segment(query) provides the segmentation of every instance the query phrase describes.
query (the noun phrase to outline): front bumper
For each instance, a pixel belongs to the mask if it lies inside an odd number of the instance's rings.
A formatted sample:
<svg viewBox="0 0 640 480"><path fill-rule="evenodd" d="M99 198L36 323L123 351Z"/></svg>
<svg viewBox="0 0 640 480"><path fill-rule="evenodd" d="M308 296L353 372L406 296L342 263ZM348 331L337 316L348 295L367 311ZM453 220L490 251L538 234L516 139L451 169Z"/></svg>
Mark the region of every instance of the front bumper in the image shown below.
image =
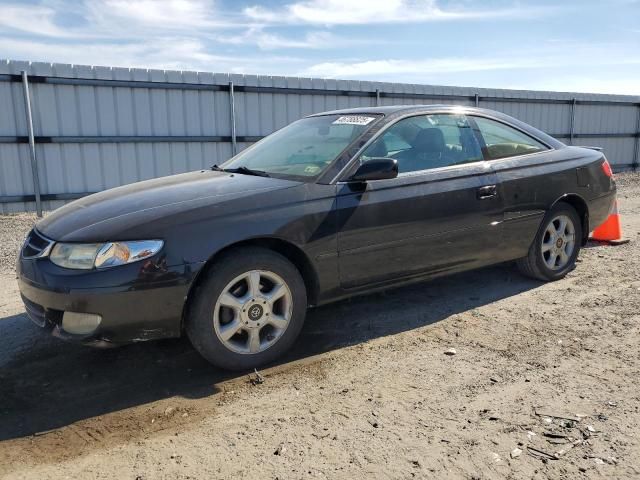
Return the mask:
<svg viewBox="0 0 640 480"><path fill-rule="evenodd" d="M55 266L47 258L21 259L18 264L18 283L27 314L37 325L62 339L95 346L109 346L127 343L180 336L183 308L190 284L202 264L188 264L172 267L166 267L156 260L133 264L102 271L74 271ZM78 335L65 331L62 324L64 312L73 312L99 315L103 318L97 328L90 333Z"/></svg>

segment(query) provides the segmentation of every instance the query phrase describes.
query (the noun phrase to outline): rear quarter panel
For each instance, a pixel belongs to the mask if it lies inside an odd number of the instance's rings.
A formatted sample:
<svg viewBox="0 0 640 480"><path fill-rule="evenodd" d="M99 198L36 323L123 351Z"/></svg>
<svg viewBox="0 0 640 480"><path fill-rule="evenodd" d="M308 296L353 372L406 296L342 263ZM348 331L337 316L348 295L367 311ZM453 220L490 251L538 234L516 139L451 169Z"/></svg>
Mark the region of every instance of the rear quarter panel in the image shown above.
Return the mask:
<svg viewBox="0 0 640 480"><path fill-rule="evenodd" d="M526 254L545 214L556 202L568 195L574 195L583 199L589 210L589 223L592 228L605 218L611 203L615 185L602 171L601 166L604 156L601 152L577 147L565 147L529 155L491 161L497 175L504 204L504 252L505 260L519 258Z"/></svg>

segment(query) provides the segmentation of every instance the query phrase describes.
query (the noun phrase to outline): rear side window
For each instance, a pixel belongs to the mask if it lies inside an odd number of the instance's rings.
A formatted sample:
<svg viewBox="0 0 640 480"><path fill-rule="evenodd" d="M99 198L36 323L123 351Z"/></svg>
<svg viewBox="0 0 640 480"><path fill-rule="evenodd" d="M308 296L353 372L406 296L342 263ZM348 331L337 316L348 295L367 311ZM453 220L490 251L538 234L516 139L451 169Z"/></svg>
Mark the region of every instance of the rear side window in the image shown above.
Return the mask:
<svg viewBox="0 0 640 480"><path fill-rule="evenodd" d="M482 117L473 117L484 140L486 145L486 149L485 154L488 159L497 159L539 152L548 149L546 146L529 136L517 130L502 123Z"/></svg>

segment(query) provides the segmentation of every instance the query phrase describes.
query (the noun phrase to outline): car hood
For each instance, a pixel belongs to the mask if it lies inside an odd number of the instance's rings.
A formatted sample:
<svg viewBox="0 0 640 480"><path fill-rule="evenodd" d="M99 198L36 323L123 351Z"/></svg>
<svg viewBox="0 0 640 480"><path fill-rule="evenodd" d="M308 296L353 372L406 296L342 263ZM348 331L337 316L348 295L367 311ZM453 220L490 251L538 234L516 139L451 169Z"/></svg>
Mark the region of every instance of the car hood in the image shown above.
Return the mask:
<svg viewBox="0 0 640 480"><path fill-rule="evenodd" d="M204 170L149 180L111 189L76 200L56 210L37 223L36 227L42 234L56 241L101 241L135 239L140 224L156 224L164 218L185 214L194 210L203 211L210 217L226 211L229 206L237 205L243 208L263 206L265 194L299 185L300 182L279 179Z"/></svg>

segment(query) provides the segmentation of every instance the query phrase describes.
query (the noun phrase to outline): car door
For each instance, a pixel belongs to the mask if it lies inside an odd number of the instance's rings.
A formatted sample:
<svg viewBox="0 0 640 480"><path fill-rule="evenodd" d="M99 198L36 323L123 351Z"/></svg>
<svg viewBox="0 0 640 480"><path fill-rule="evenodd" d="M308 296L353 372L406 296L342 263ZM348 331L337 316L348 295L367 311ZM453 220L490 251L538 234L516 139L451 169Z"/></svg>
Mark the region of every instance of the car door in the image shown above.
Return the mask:
<svg viewBox="0 0 640 480"><path fill-rule="evenodd" d="M502 201L498 194L497 179L488 162L484 161L477 136L463 115L435 114L410 117L400 120L385 130L367 148L359 159L360 163L375 157L389 157L398 159L399 173L397 178L363 183L339 182L337 191L338 239L338 254L341 286L347 288L433 273L461 270L490 263L501 247L502 237L501 231Z"/></svg>

